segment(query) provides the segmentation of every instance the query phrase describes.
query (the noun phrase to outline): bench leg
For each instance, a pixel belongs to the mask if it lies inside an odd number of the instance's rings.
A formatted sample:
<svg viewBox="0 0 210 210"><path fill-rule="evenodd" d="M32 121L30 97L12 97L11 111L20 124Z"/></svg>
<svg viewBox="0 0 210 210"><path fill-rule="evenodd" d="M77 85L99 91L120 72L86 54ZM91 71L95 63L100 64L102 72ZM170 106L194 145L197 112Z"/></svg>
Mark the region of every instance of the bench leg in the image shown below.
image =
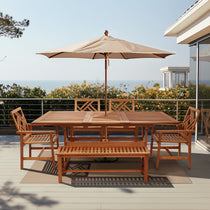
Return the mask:
<svg viewBox="0 0 210 210"><path fill-rule="evenodd" d="M58 182L61 183L62 183L62 158L59 156L57 156L58 162Z"/></svg>
<svg viewBox="0 0 210 210"><path fill-rule="evenodd" d="M160 155L161 144L161 140L159 136L159 140L157 150L157 156L156 165L156 169L160 168L159 167Z"/></svg>
<svg viewBox="0 0 210 210"><path fill-rule="evenodd" d="M188 143L188 167L190 170L191 166L191 143L192 142Z"/></svg>
<svg viewBox="0 0 210 210"><path fill-rule="evenodd" d="M32 153L31 144L29 144L29 157L32 157Z"/></svg>
<svg viewBox="0 0 210 210"><path fill-rule="evenodd" d="M148 170L149 166L147 165L149 165L149 161L148 156L145 156L144 159L144 182L147 183L148 181Z"/></svg>
<svg viewBox="0 0 210 210"><path fill-rule="evenodd" d="M141 174L144 175L144 157L141 157L141 167L142 171Z"/></svg>
<svg viewBox="0 0 210 210"><path fill-rule="evenodd" d="M24 149L23 151L24 146L21 140L20 145L20 169L22 170L24 165L23 163L24 159L23 161L24 157Z"/></svg>
<svg viewBox="0 0 210 210"><path fill-rule="evenodd" d="M150 157L152 157L153 148L153 144L154 140L153 139L153 135L155 132L155 128L156 127L152 126L152 130L151 139L150 152Z"/></svg>
<svg viewBox="0 0 210 210"><path fill-rule="evenodd" d="M151 139L150 150L150 157L152 157L153 147L153 137L151 135Z"/></svg>

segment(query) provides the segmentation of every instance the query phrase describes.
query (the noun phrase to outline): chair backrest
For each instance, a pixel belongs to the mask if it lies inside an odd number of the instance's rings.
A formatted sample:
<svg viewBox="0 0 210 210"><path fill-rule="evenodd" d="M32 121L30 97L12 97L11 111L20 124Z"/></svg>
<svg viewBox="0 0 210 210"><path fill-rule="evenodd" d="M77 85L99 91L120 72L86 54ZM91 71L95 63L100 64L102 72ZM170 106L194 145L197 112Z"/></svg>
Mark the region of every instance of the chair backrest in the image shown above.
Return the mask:
<svg viewBox="0 0 210 210"><path fill-rule="evenodd" d="M17 129L17 131L25 131L29 130L29 127L24 115L21 107L19 107L14 110L10 112L14 121L15 125Z"/></svg>
<svg viewBox="0 0 210 210"><path fill-rule="evenodd" d="M210 109L202 109L201 112L202 117L204 124L205 128L208 128L210 125Z"/></svg>
<svg viewBox="0 0 210 210"><path fill-rule="evenodd" d="M109 102L109 111L135 111L134 103L134 99L110 99Z"/></svg>
<svg viewBox="0 0 210 210"><path fill-rule="evenodd" d="M192 107L189 107L185 116L183 123L183 129L188 130L194 130L200 114L200 110L196 109Z"/></svg>
<svg viewBox="0 0 210 210"><path fill-rule="evenodd" d="M75 99L75 103L74 110L77 111L100 111L100 99Z"/></svg>

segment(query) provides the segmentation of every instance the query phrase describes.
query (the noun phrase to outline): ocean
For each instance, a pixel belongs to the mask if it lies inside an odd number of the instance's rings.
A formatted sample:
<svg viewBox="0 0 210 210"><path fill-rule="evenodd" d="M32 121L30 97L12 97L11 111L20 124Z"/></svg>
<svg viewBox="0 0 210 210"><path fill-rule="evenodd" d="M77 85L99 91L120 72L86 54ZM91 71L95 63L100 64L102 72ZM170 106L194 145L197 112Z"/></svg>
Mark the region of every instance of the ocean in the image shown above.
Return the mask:
<svg viewBox="0 0 210 210"><path fill-rule="evenodd" d="M18 85L31 88L31 89L35 87L39 87L43 89L48 93L49 93L56 88L61 88L61 87L70 85L72 83L76 83L81 84L85 81L83 80L0 80L0 84L7 85L11 85L14 83L18 84ZM145 88L147 86L148 88L153 87L153 85L157 82L159 83L162 88L162 81L154 80L111 80L109 81L108 82L108 86L114 86L123 90L126 92L132 92L130 91L134 90L135 86L141 86L142 83ZM103 84L105 82L102 80L87 80L86 82L87 84L99 82L99 83Z"/></svg>

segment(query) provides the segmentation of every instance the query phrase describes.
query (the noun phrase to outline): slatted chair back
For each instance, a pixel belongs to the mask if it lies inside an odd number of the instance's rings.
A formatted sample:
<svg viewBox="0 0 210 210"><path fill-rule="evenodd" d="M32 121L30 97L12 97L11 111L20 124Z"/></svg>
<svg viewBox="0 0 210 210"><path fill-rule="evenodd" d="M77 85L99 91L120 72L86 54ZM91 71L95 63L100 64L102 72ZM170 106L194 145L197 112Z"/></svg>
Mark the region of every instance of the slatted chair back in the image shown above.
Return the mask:
<svg viewBox="0 0 210 210"><path fill-rule="evenodd" d="M205 128L208 127L210 127L210 109L202 109L201 112L202 117L204 124Z"/></svg>
<svg viewBox="0 0 210 210"><path fill-rule="evenodd" d="M210 109L202 109L201 112L202 117L204 124L206 138L206 142L208 143L210 139L210 131L209 133L210 125Z"/></svg>
<svg viewBox="0 0 210 210"><path fill-rule="evenodd" d="M189 107L185 116L184 120L182 124L184 130L194 130L200 114L200 110L196 109L192 107Z"/></svg>
<svg viewBox="0 0 210 210"><path fill-rule="evenodd" d="M18 107L18 108L12 111L11 112L12 117L14 121L15 125L17 129L17 131L25 131L29 130L29 126L27 122L21 107Z"/></svg>
<svg viewBox="0 0 210 210"><path fill-rule="evenodd" d="M100 99L75 99L75 109L73 110L78 111L100 111Z"/></svg>
<svg viewBox="0 0 210 210"><path fill-rule="evenodd" d="M109 102L109 111L135 111L134 103L134 99L110 99Z"/></svg>

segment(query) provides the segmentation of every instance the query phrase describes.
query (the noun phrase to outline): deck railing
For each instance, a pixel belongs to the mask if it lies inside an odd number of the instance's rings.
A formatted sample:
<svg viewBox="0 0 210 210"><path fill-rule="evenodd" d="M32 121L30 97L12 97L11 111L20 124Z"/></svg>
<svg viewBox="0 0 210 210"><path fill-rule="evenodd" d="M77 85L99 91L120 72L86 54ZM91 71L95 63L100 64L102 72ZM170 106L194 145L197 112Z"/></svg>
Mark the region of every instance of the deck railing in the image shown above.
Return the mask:
<svg viewBox="0 0 210 210"><path fill-rule="evenodd" d="M14 127L14 124L10 114L10 111L20 106L21 106L25 114L25 116L28 122L31 122L48 111L51 110L65 110L74 111L74 99L53 98L0 98L0 129L1 127L0 134L2 129L7 127L7 131L10 127ZM195 107L196 99L135 99L135 111L151 111L153 110L158 111L162 111L168 114L177 120L182 121L188 107L191 106ZM204 99L199 101L199 107L204 108L210 108L210 99ZM104 99L100 99L101 103L100 104L102 112L105 108L105 103ZM202 122L200 127L202 130Z"/></svg>

